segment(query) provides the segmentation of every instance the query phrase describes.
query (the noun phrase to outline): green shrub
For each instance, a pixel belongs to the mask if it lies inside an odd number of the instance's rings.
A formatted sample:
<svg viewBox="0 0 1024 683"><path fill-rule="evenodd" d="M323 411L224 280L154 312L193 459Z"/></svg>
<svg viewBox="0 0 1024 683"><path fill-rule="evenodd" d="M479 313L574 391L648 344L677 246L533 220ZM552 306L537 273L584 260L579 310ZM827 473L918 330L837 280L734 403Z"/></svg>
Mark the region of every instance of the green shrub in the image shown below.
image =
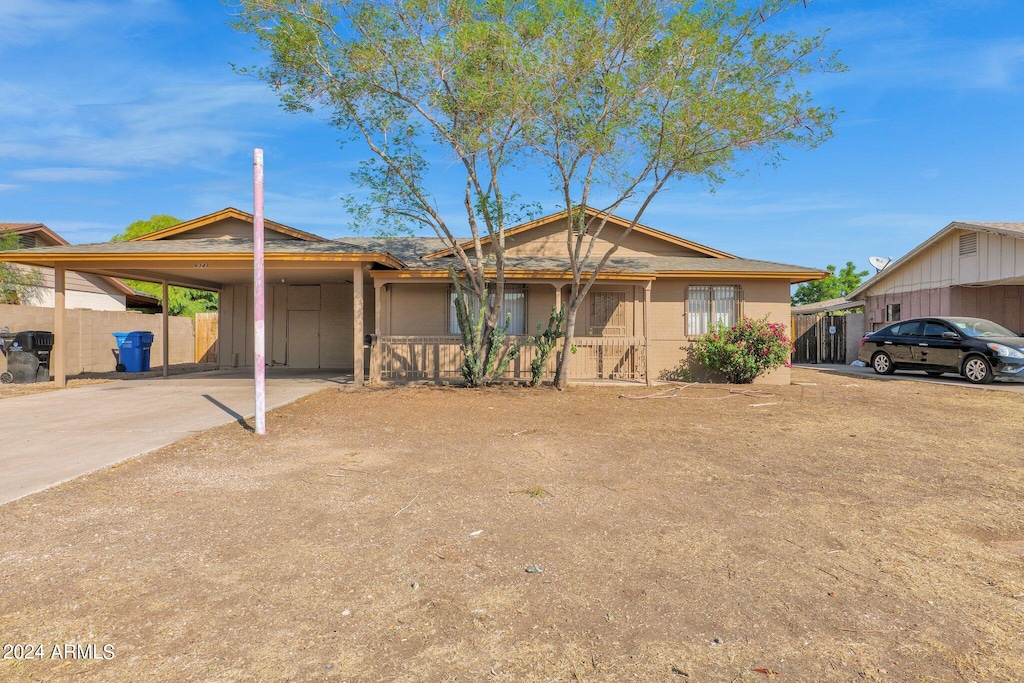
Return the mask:
<svg viewBox="0 0 1024 683"><path fill-rule="evenodd" d="M717 325L707 334L698 339L693 350L694 357L700 364L713 371L723 374L729 383L740 384L750 383L757 377L766 372L788 364L792 346L786 335L786 325L768 322L767 317L760 319L745 318L733 326Z"/></svg>

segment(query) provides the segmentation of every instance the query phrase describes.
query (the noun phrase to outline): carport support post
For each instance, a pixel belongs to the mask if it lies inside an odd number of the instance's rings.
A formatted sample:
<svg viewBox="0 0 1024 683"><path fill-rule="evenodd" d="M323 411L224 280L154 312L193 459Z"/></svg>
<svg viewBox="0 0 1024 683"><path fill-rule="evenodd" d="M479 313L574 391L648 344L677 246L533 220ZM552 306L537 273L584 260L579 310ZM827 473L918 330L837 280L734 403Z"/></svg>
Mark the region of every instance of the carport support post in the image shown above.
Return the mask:
<svg viewBox="0 0 1024 683"><path fill-rule="evenodd" d="M259 435L266 434L265 349L265 295L264 240L263 190L264 180L263 149L255 148L254 153L254 218L253 222L254 238L254 366L255 392L255 432Z"/></svg>
<svg viewBox="0 0 1024 683"><path fill-rule="evenodd" d="M163 376L167 377L169 373L169 307L168 284L166 280L161 281L162 289L162 337L163 359Z"/></svg>
<svg viewBox="0 0 1024 683"><path fill-rule="evenodd" d="M353 327L354 341L353 345L354 381L355 386L362 386L364 382L364 342L363 338L364 294L363 271L361 264L353 270Z"/></svg>
<svg viewBox="0 0 1024 683"><path fill-rule="evenodd" d="M66 386L66 312L65 299L66 277L65 269L60 266L54 266L54 344L51 350L51 368L53 372L53 378L56 386L62 388Z"/></svg>

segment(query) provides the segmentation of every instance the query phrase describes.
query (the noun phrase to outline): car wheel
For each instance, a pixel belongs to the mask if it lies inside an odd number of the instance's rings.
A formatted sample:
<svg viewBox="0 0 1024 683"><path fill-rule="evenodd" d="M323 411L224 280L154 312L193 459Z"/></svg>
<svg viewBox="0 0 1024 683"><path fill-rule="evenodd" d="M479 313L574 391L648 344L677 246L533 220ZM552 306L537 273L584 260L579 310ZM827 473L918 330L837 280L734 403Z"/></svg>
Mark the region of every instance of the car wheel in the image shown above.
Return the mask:
<svg viewBox="0 0 1024 683"><path fill-rule="evenodd" d="M872 367L877 374L890 375L894 373L895 367L890 356L885 352L877 352L872 358Z"/></svg>
<svg viewBox="0 0 1024 683"><path fill-rule="evenodd" d="M939 377L943 375L944 373L940 371L926 371L926 374L931 377Z"/></svg>
<svg viewBox="0 0 1024 683"><path fill-rule="evenodd" d="M3 372L0 376L0 383L4 384L8 384L13 383L13 374L10 372Z"/></svg>
<svg viewBox="0 0 1024 683"><path fill-rule="evenodd" d="M968 358L963 365L963 376L970 382L976 384L984 384L991 383L994 378L990 363L984 357L975 355Z"/></svg>

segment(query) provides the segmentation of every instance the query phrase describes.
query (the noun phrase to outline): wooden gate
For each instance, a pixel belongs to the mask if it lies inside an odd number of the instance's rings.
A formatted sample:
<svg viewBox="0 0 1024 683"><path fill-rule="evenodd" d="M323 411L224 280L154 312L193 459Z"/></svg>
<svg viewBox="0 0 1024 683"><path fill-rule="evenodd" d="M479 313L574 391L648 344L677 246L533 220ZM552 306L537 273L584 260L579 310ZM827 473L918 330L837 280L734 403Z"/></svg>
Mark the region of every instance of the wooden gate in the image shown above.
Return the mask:
<svg viewBox="0 0 1024 683"><path fill-rule="evenodd" d="M798 315L793 318L794 348L793 363L832 364L846 364L846 316L838 315L834 316Z"/></svg>
<svg viewBox="0 0 1024 683"><path fill-rule="evenodd" d="M196 314L194 321L195 333L195 351L194 358L196 363L204 363L217 362L218 358L217 348L218 332L218 312Z"/></svg>

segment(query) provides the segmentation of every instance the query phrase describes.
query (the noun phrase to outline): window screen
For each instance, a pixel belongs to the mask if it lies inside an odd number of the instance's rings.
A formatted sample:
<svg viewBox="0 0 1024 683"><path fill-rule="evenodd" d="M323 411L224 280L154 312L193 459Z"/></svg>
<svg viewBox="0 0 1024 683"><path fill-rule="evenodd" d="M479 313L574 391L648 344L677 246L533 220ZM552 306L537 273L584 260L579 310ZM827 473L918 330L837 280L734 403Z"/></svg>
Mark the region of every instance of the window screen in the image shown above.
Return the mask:
<svg viewBox="0 0 1024 683"><path fill-rule="evenodd" d="M713 326L720 324L728 326L734 325L739 317L739 286L690 286L688 290L687 305L687 313L688 317L687 330L689 336L696 336L707 334Z"/></svg>
<svg viewBox="0 0 1024 683"><path fill-rule="evenodd" d="M504 290L504 298L503 305L500 315L500 323L504 323L505 317L511 313L511 320L507 333L511 335L526 335L526 320L527 316L526 299L526 285L512 285L506 284ZM460 334L456 309L454 288L450 288L449 295L448 330L450 334L456 335ZM478 314L478 309L474 309L474 314Z"/></svg>

